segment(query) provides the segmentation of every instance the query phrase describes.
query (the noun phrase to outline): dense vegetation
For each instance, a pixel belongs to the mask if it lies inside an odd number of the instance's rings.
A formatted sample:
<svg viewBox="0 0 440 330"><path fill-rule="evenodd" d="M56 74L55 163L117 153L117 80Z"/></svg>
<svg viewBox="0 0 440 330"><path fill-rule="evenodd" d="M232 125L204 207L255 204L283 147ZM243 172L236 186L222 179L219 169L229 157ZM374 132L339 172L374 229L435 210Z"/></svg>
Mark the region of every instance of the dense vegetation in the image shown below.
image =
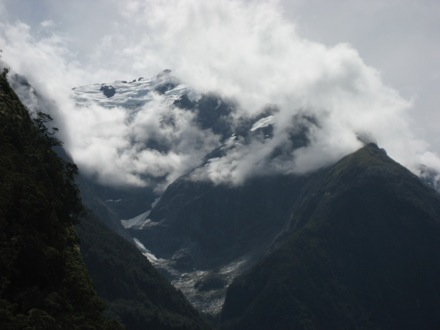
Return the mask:
<svg viewBox="0 0 440 330"><path fill-rule="evenodd" d="M47 128L46 124L50 120L50 116L39 113L33 120L8 84L5 71L0 77L0 325L2 329L103 329L119 328L115 322L108 322L103 316L104 305L96 295L81 258L79 251L78 240L74 230L74 224L82 211L82 207L74 180L77 169L75 165L61 160L52 149L60 143L53 135L54 131Z"/></svg>
<svg viewBox="0 0 440 330"><path fill-rule="evenodd" d="M279 249L260 261L254 268L234 281L228 290L222 313L223 328L228 329L439 329L440 322L440 197L435 191L422 184L418 178L386 156L385 152L374 145L368 145L359 151L343 159L333 166L311 176L303 189L305 193L294 205L294 217L288 237Z"/></svg>
<svg viewBox="0 0 440 330"><path fill-rule="evenodd" d="M89 215L78 227L78 233L81 239L81 249L85 262L97 291L108 303L107 315L111 318L117 319L131 330L142 329L205 329L209 328L201 319L196 311L191 307L182 294L163 279L143 255L139 252L135 246L123 238L110 231L98 220Z"/></svg>

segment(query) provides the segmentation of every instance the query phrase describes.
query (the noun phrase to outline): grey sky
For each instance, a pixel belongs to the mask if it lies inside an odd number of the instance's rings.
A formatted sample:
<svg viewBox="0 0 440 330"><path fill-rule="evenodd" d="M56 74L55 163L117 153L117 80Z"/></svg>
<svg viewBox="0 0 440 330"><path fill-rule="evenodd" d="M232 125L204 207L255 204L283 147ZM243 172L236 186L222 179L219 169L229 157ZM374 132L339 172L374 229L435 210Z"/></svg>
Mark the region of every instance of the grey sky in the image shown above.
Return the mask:
<svg viewBox="0 0 440 330"><path fill-rule="evenodd" d="M440 2L433 0L374 0L370 1L354 0L311 0L283 1L286 16L295 21L300 34L308 38L330 45L340 42L347 42L357 49L366 63L378 69L381 73L384 81L399 91L404 97L414 99L415 103L411 114L414 119L417 131L435 146L436 151L440 151L440 136L438 126L440 122L440 95L438 91L440 84Z"/></svg>
<svg viewBox="0 0 440 330"><path fill-rule="evenodd" d="M69 102L68 92L73 86L153 75L169 67L191 86L200 91L216 90L226 96L237 98L244 114L259 111L267 103L278 103L282 110L275 120L278 126L277 137L270 143L252 146L258 153L248 150L235 150L221 163L211 165L210 179L239 181L264 158L285 135L290 117L303 108L308 107L312 114L323 118L322 129L314 133L314 145L295 156L297 160L295 171L299 172L318 167L325 159L334 160L358 147L356 133L371 135L399 161L410 167L420 162L440 169L440 159L431 152L440 153L440 143L437 126L440 119L438 86L440 81L440 6L436 1L382 0L365 1L357 0L301 0L259 1L227 0L211 2L200 0L86 0L67 1L51 0L0 0L0 48L4 49L3 58L19 72L26 75L43 94L50 95L62 108L64 118L68 122L67 145L79 158L85 141L98 141L104 151L101 163L86 163L93 158L86 154L76 162L90 168L120 163L120 168L107 168L108 174L114 178L128 166L113 148L127 146L127 129L120 114L114 113L114 136L111 144L93 123L83 123L84 114L80 115ZM95 121L108 120L108 112L93 108ZM276 163L271 167L286 170L286 164ZM173 156L179 165L182 159L178 154ZM236 167L225 170L225 164L232 164ZM181 173L186 168L178 168L175 173ZM182 129L191 122L182 122Z"/></svg>

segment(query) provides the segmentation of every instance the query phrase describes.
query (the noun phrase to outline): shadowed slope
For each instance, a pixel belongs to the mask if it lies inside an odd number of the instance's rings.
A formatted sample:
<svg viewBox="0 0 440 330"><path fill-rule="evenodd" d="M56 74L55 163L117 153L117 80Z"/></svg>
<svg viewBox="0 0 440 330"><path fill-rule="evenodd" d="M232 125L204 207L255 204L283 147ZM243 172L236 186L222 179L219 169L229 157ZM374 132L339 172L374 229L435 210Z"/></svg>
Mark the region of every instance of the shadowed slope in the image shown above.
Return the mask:
<svg viewBox="0 0 440 330"><path fill-rule="evenodd" d="M259 262L252 270L236 279L228 289L222 315L225 329L348 329L356 328L411 329L419 328L432 329L440 326L440 199L437 193L420 182L416 176L386 156L385 152L374 145L370 145L346 157L333 166L314 175L309 181L307 194L296 203L292 228L300 228L291 232L280 248Z"/></svg>
<svg viewBox="0 0 440 330"><path fill-rule="evenodd" d="M98 294L108 302L107 314L112 318L116 318L130 329L205 329L209 328L194 309L190 305L181 293L162 277L132 243L112 232L91 215L84 219L78 227L78 233L81 239L81 250L85 262Z"/></svg>
<svg viewBox="0 0 440 330"><path fill-rule="evenodd" d="M60 143L45 125L50 117L41 113L33 120L10 87L5 72L0 77L0 268L0 328L5 329L86 329L110 329L119 328L116 323L109 323L102 315L104 305L95 293L80 255L77 238L73 226L82 210L77 188L74 184L76 165L61 160L52 149Z"/></svg>

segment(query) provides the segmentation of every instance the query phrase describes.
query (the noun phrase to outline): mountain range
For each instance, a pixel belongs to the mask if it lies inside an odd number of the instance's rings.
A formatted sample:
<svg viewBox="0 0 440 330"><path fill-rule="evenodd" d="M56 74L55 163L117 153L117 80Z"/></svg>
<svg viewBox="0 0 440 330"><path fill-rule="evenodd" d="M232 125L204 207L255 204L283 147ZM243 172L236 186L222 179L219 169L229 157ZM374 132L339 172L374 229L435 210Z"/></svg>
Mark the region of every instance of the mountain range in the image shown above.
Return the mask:
<svg viewBox="0 0 440 330"><path fill-rule="evenodd" d="M72 97L83 112L95 105L109 109L125 109L127 124L139 122L144 111L153 111L159 105L164 111L159 125L141 141L133 139L144 151L162 154L194 151L191 162L176 172L144 172L139 178L148 184L143 187L108 185L102 176L81 174L77 180L83 201L92 214L77 229L82 241L83 258L99 295L108 301L107 315L133 329L141 328L162 311L158 328L174 328L181 324L183 328L262 329L435 329L440 326L440 287L437 283L440 273L440 197L436 189L435 174L426 169L424 181L387 156L386 151L366 140L359 150L304 174L272 169L296 161L289 156L310 144L310 131L319 128L319 118L297 113L291 120L295 122L283 141L275 141L277 107L269 105L257 115L238 116L237 104L214 93L203 94L193 91L166 70L156 77L77 87L72 92ZM213 178L211 170L226 167L232 153L238 150L254 150L256 145L273 148L262 156L257 170L250 168L240 181ZM188 113L184 128L197 130L208 138L184 149L181 135L166 135L171 130L182 130L172 112ZM209 326L170 285L179 289L193 306L208 317Z"/></svg>

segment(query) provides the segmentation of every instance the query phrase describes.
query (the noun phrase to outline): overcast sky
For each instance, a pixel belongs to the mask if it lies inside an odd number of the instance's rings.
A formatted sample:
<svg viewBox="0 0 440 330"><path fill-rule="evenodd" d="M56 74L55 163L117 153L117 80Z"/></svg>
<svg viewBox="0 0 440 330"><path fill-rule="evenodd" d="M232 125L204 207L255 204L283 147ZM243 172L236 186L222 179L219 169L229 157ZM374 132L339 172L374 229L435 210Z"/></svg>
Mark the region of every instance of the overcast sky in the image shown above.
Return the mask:
<svg viewBox="0 0 440 330"><path fill-rule="evenodd" d="M217 90L226 96L237 98L246 113L270 103L279 103L282 108L307 106L314 109L314 114L326 117L325 132L315 138L319 141L303 158L306 165L298 164L298 169L313 163L319 150L320 157L329 157L329 152L321 152L331 147L339 148L336 157L357 147L350 130L370 134L396 158L411 167L410 159L439 168L440 138L438 127L440 118L440 2L433 0L337 0L243 1L235 0L213 1L189 0L79 0L71 1L49 0L0 0L0 44L3 59L18 72L26 75L41 92L56 98L58 103L66 104L68 90L74 86L154 75L166 68L172 69L175 74L200 91ZM290 113L286 110L279 115L279 127ZM81 133L72 126L70 136ZM79 126L80 117L69 118ZM71 142L72 152L81 147ZM259 151L272 146L255 146ZM250 166L243 166L240 171L247 171Z"/></svg>
<svg viewBox="0 0 440 330"><path fill-rule="evenodd" d="M440 122L440 96L438 92L440 85L440 2L433 0L372 0L368 1L356 0L334 0L330 1L320 0L283 1L286 17L294 21L300 34L307 38L330 45L342 42L348 42L358 51L365 62L379 70L385 83L395 88L406 98L414 100L414 106L411 112L416 121L418 133L426 137L440 152L440 136L438 126Z"/></svg>

